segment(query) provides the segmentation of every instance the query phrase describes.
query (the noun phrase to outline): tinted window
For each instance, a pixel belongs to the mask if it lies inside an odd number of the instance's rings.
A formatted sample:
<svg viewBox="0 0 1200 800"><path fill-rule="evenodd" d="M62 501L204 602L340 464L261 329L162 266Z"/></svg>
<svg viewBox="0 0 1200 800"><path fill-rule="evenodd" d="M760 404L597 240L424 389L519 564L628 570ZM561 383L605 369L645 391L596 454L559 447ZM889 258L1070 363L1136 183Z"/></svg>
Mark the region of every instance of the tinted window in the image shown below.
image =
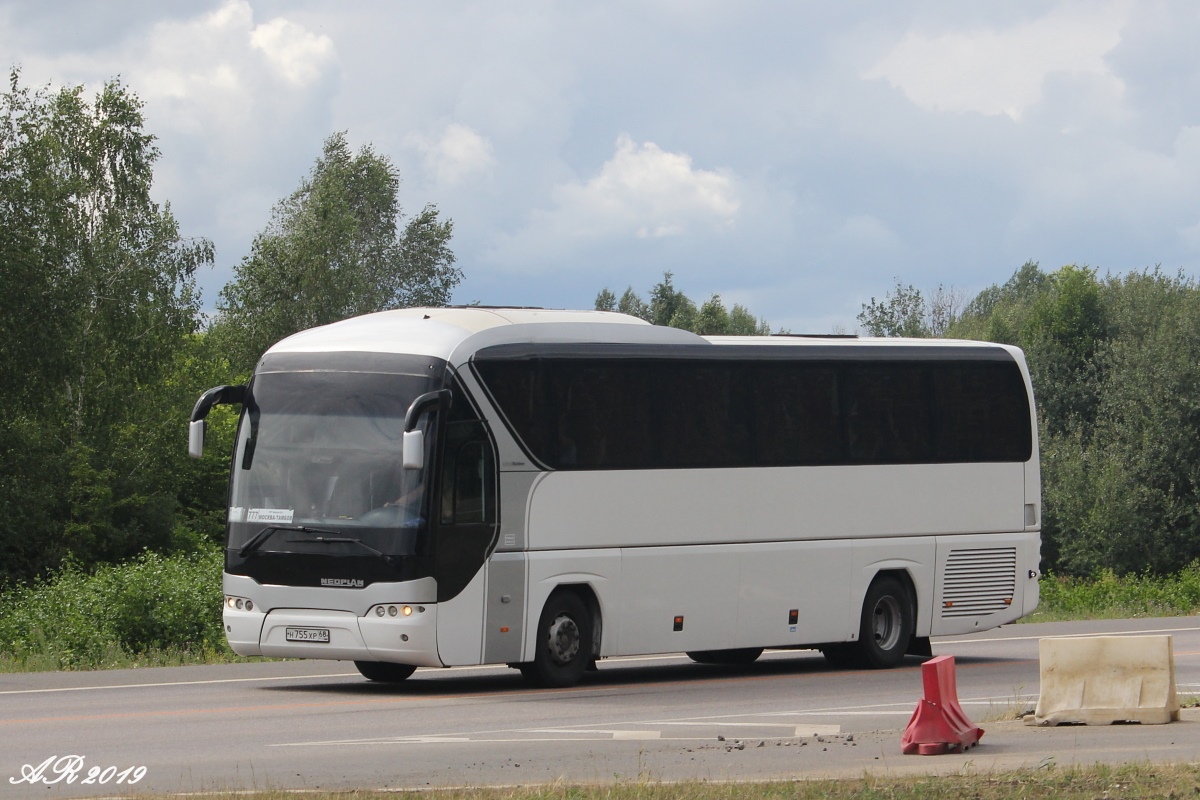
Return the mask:
<svg viewBox="0 0 1200 800"><path fill-rule="evenodd" d="M928 462L933 452L933 429L927 384L927 369L920 366L902 364L849 366L842 370L841 380L846 428L847 460L851 463L885 464L892 463Z"/></svg>
<svg viewBox="0 0 1200 800"><path fill-rule="evenodd" d="M661 467L741 466L752 460L744 395L745 388L741 373L736 364L718 363L675 362L655 367L652 382L657 388L652 398L658 421L654 438L657 442L657 453L650 459Z"/></svg>
<svg viewBox="0 0 1200 800"><path fill-rule="evenodd" d="M1028 400L1020 374L1015 364L995 363L977 363L965 365L946 365L937 370L933 393L933 408L937 423L939 460L950 462L993 461L1023 461L1029 458L1031 450L1031 437Z"/></svg>
<svg viewBox="0 0 1200 800"><path fill-rule="evenodd" d="M745 373L752 430L754 462L768 466L839 463L845 457L842 442L842 418L835 370L831 366L784 363L749 365Z"/></svg>
<svg viewBox="0 0 1200 800"><path fill-rule="evenodd" d="M546 430L540 437L550 442L543 452L553 455L558 466L565 469L638 468L655 463L657 456L655 441L655 418L660 401L656 399L654 374L650 364L642 363L622 363L582 360L552 363L542 370L545 377L543 416L538 424Z"/></svg>
<svg viewBox="0 0 1200 800"><path fill-rule="evenodd" d="M532 458L554 469L625 469L1026 461L1032 451L1029 407L1024 382L1014 361L860 361L835 363L775 360L635 358L556 358L477 359L475 369Z"/></svg>

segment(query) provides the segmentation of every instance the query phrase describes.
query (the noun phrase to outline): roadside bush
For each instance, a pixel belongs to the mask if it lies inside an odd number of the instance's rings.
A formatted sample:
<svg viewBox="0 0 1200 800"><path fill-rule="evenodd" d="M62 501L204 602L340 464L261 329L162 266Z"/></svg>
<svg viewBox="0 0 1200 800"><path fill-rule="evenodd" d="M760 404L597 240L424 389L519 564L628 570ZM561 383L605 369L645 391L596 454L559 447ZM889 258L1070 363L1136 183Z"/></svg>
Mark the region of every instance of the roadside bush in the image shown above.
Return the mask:
<svg viewBox="0 0 1200 800"><path fill-rule="evenodd" d="M214 546L168 557L148 551L126 564L101 566L89 575L71 563L51 578L0 594L0 655L15 668L74 669L126 665L148 655L160 662L165 654L200 654L225 648L221 620L221 550Z"/></svg>
<svg viewBox="0 0 1200 800"><path fill-rule="evenodd" d="M1129 574L1121 576L1110 570L1101 570L1095 577L1086 579L1048 575L1040 583L1040 603L1037 612L1025 620L1032 622L1054 619L1085 619L1190 615L1200 609L1200 561L1196 561L1173 575L1162 576Z"/></svg>

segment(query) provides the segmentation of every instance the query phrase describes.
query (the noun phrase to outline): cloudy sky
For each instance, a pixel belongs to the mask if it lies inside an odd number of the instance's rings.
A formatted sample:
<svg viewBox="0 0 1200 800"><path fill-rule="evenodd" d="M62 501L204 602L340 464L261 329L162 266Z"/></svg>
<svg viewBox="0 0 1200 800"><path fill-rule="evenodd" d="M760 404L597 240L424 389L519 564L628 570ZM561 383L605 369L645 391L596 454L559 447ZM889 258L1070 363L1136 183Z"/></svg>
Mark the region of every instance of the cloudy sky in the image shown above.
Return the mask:
<svg viewBox="0 0 1200 800"><path fill-rule="evenodd" d="M1048 270L1073 262L1117 273L1154 266L1200 273L1200 10L1193 0L968 3L901 0L890 3L738 0L617 0L593 3L529 2L256 0L0 0L0 53L21 68L25 85L98 84L117 75L146 102L147 129L159 138L156 199L170 201L186 235L211 238L218 263L200 279L209 308L279 201L306 175L328 134L343 129L354 147L369 143L392 160L402 175L401 201L411 213L432 202L455 223L454 249L465 274L454 301L590 308L599 289L648 291L666 269L697 302L714 293L794 332L854 331L860 306L901 280L929 290L943 283L972 293L1005 280L1028 259Z"/></svg>

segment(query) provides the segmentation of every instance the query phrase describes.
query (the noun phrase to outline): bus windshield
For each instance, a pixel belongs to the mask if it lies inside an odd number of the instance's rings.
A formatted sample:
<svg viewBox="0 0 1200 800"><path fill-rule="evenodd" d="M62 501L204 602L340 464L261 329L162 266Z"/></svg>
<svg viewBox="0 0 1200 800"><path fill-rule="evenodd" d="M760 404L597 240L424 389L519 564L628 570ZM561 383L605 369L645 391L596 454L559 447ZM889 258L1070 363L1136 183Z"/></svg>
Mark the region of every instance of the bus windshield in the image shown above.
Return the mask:
<svg viewBox="0 0 1200 800"><path fill-rule="evenodd" d="M290 552L392 556L410 555L427 518L423 471L402 469L401 460L405 412L415 398L433 388L430 377L399 374L313 371L258 374L250 385L239 427L231 480L228 547L244 556L251 552ZM428 414L419 425L427 425Z"/></svg>

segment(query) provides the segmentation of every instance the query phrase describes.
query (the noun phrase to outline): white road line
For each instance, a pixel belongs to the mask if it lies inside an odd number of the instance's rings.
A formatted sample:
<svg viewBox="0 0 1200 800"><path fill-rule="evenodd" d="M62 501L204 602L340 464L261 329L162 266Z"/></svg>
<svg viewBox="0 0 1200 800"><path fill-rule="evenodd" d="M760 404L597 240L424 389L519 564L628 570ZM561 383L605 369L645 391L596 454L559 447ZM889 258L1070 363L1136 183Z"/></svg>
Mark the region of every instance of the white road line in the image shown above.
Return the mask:
<svg viewBox="0 0 1200 800"><path fill-rule="evenodd" d="M1181 632L1200 632L1200 627L1182 627L1161 629L1112 631L1092 633L1070 634L1063 634L1055 636L1008 636L985 637L969 639L944 640L935 638L933 645L969 644L999 642L1039 640L1045 638L1091 638L1105 636L1142 635Z"/></svg>
<svg viewBox="0 0 1200 800"><path fill-rule="evenodd" d="M667 722L641 723L644 724L669 725L678 726L718 726L741 727L774 727L785 728L794 727L794 723L764 723L742 722L715 722L701 721L697 722L681 721L671 721Z"/></svg>
<svg viewBox="0 0 1200 800"><path fill-rule="evenodd" d="M755 716L771 717L786 716L831 716L839 714L853 715L890 714L901 713L887 709L912 708L914 703L921 698L914 696L914 700L910 701L837 707L826 707L811 709L797 709L774 712L764 712ZM1019 702L1035 699L1036 695L1016 695L990 696L959 699L960 705L992 705Z"/></svg>
<svg viewBox="0 0 1200 800"><path fill-rule="evenodd" d="M68 692L100 690L127 689L218 684L250 682L263 682L285 680L314 679L359 676L358 672L347 672L318 675L283 676L185 681L75 687L37 689L9 690L0 691L0 695L9 695Z"/></svg>
<svg viewBox="0 0 1200 800"><path fill-rule="evenodd" d="M372 745L405 745L459 743L468 743L472 744L491 743L511 744L518 743L547 743L571 741L584 741L597 742L606 740L597 738L568 737L556 738L529 738L525 739L503 738L460 739L437 737L399 737L394 739L384 740L354 740L277 743L266 745L270 747L325 747L348 746L358 747Z"/></svg>
<svg viewBox="0 0 1200 800"><path fill-rule="evenodd" d="M14 690L0 690L0 695L12 695L144 688L240 683L336 678L361 677L357 670L348 672L313 675L278 676L145 683ZM430 672L444 673L462 671L509 671L510 668L503 664L491 665L460 666L445 668L429 668ZM618 663L663 660L687 660L685 656L673 655L654 655L611 658L604 660L608 663Z"/></svg>
<svg viewBox="0 0 1200 800"><path fill-rule="evenodd" d="M14 690L0 690L0 695L13 695L165 687L239 683L267 682L286 680L304 680L351 677L358 677L357 671L314 675L279 676L129 684ZM1200 627L1177 627L1171 628L1144 630L1128 630L1081 634L1067 634L1052 638L1089 638L1101 636L1114 636L1184 632L1200 632ZM1040 636L1004 637L943 640L934 640L936 645L948 645L1037 640L1052 637ZM605 658L606 663L625 663L668 660L677 661L687 660L686 657L675 654ZM476 670L507 670L506 665L481 665L444 668L435 668L437 672ZM780 654L785 651L772 651Z"/></svg>
<svg viewBox="0 0 1200 800"><path fill-rule="evenodd" d="M713 735L696 737L664 736L662 731L654 730L573 727L568 728L500 730L483 731L472 734L432 734L378 738L274 743L270 747L349 746L459 743L507 743L588 741L593 742L609 740L616 741L628 741L651 740L669 742L700 741L713 741ZM770 735L754 738L781 739L840 734L841 725L754 723L669 722L643 723L624 723L630 725L648 724L705 727L715 725L781 728L789 729L789 733L782 735Z"/></svg>
<svg viewBox="0 0 1200 800"><path fill-rule="evenodd" d="M822 717L902 717L912 716L912 711L813 711L807 716Z"/></svg>
<svg viewBox="0 0 1200 800"><path fill-rule="evenodd" d="M382 745L408 745L454 743L485 744L505 744L587 742L593 743L618 740L593 737L566 736L554 738L496 738L470 739L465 742L455 742L450 739L442 739L434 737L423 739L416 737L374 741L350 741L274 743L266 746L270 747L316 747ZM655 739L662 742L714 742L712 735L703 737L673 737ZM642 740L646 737L631 737L631 741ZM761 737L765 740L781 737Z"/></svg>

